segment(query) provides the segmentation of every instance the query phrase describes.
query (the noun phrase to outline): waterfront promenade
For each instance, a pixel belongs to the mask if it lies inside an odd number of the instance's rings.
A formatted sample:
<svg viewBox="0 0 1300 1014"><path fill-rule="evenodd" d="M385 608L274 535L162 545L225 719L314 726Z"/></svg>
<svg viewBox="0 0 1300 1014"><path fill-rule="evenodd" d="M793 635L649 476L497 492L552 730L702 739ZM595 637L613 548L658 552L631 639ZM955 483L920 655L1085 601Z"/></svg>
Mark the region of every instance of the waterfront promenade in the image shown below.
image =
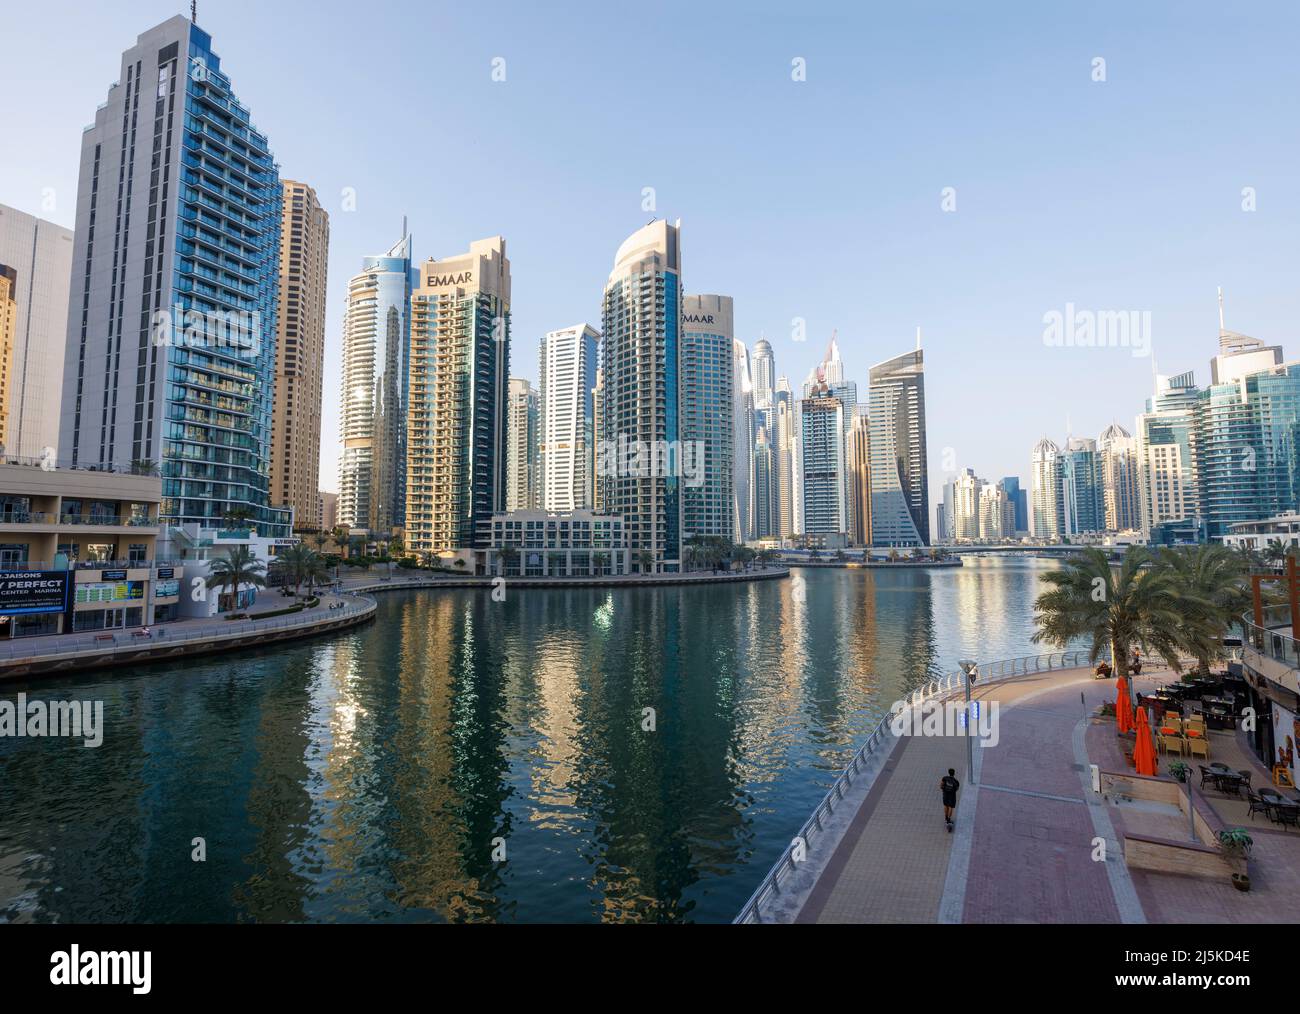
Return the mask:
<svg viewBox="0 0 1300 1014"><path fill-rule="evenodd" d="M1093 679L1088 669L1066 669L977 688L975 699L1000 703L1000 743L974 749L976 785L965 776L965 745L961 737L900 736L837 841L825 841L821 872L799 898L783 897L772 921L839 923L870 922L958 923L1063 922L1098 923L1300 921L1300 836L1261 819L1247 820L1244 801L1198 792L1198 807L1206 806L1227 826L1245 826L1254 838L1251 893L1236 892L1226 877L1215 879L1129 869L1124 859L1125 831L1186 839L1186 819L1154 807L1120 806L1091 791L1090 764L1118 773L1128 770L1112 721L1092 718L1097 705L1114 699L1114 681ZM1255 772L1255 785L1268 784L1268 773L1233 732L1211 733L1213 757ZM944 829L938 781L950 766L963 781L953 834ZM1142 691L1174 677L1168 671L1153 671L1136 681ZM1097 838L1105 841L1106 861L1094 861Z"/></svg>
<svg viewBox="0 0 1300 1014"><path fill-rule="evenodd" d="M258 606L246 612L246 619L226 620L223 616L183 619L153 626L145 636L140 628L72 634L43 635L0 642L0 682L119 665L158 662L188 656L258 647L348 628L372 619L376 602L365 595L321 593L318 604L293 613L273 615L286 607L288 600L276 594L264 596Z"/></svg>

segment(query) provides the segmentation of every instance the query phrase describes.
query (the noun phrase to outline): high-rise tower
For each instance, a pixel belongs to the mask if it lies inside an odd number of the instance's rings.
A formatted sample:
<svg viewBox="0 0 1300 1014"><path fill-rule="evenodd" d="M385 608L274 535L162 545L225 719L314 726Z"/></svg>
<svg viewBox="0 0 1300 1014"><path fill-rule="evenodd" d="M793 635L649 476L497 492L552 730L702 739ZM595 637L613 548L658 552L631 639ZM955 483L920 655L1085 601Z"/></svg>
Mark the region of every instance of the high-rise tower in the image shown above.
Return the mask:
<svg viewBox="0 0 1300 1014"><path fill-rule="evenodd" d="M280 251L280 282L271 457L271 502L293 508L295 527L317 529L321 526L319 491L319 479L329 220L313 189L302 183L284 180Z"/></svg>
<svg viewBox="0 0 1300 1014"><path fill-rule="evenodd" d="M597 450L597 475L602 486L601 510L622 516L635 567L655 571L677 571L681 568L683 508L680 462L673 458L673 447L680 449L681 423L679 381L682 299L679 228L659 219L637 230L618 248L603 296L601 356L601 444ZM651 468L629 467L627 448L648 450Z"/></svg>
<svg viewBox="0 0 1300 1014"><path fill-rule="evenodd" d="M683 488L685 536L716 536L730 539L734 537L734 500L737 475L742 468L748 478L753 463L740 461L733 417L735 392L733 300L727 295L686 295L682 301L682 330L680 364L681 440L694 446L689 449L696 474L687 478Z"/></svg>
<svg viewBox="0 0 1300 1014"><path fill-rule="evenodd" d="M343 323L342 390L338 517L340 525L367 530L382 537L404 523L411 294L417 273L411 267L411 236L407 234L384 255L363 257L361 272L350 279Z"/></svg>
<svg viewBox="0 0 1300 1014"><path fill-rule="evenodd" d="M930 508L929 504L923 357L918 337L917 348L872 367L869 374L869 415L873 546L926 546L930 540Z"/></svg>
<svg viewBox="0 0 1300 1014"><path fill-rule="evenodd" d="M122 55L121 76L83 134L59 443L61 460L84 467L162 471L164 522L212 525L233 512L249 519L269 535L289 535L288 514L271 508L270 467L282 192L274 156L232 90L208 34L181 16L149 29Z"/></svg>
<svg viewBox="0 0 1300 1014"><path fill-rule="evenodd" d="M540 424L538 442L539 497L541 509L551 513L593 508L595 500L594 484L596 432L593 393L596 383L599 331L585 323L547 333L541 341L539 355Z"/></svg>
<svg viewBox="0 0 1300 1014"><path fill-rule="evenodd" d="M408 549L418 555L487 546L491 540L491 514L505 510L506 488L511 275L504 239L499 236L473 242L467 253L440 260L430 259L420 267L420 283L412 296L407 442L406 539Z"/></svg>

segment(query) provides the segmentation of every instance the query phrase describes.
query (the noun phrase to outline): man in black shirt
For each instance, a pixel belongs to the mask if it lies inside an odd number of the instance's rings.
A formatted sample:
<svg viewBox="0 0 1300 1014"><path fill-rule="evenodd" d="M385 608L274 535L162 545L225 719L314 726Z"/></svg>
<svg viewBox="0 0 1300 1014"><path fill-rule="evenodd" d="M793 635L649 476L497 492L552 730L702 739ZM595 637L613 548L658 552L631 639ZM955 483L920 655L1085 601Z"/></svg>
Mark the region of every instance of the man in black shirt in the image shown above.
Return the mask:
<svg viewBox="0 0 1300 1014"><path fill-rule="evenodd" d="M946 776L941 779L940 785L944 809L945 822L947 830L951 832L953 828L952 814L957 802L957 794L960 787L960 782L955 776L955 770L950 768Z"/></svg>

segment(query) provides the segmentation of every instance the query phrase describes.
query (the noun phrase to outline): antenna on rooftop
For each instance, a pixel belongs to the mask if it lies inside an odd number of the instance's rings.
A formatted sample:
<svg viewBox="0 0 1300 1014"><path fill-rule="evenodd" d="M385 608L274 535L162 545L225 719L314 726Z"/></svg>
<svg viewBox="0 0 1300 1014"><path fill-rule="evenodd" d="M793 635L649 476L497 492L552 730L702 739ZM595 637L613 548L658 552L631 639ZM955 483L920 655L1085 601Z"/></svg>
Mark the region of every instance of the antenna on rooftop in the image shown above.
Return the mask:
<svg viewBox="0 0 1300 1014"><path fill-rule="evenodd" d="M191 22L197 24L197 0L191 0Z"/></svg>
<svg viewBox="0 0 1300 1014"><path fill-rule="evenodd" d="M922 346L921 333L921 327L918 325L916 328L916 347L917 351L920 351Z"/></svg>

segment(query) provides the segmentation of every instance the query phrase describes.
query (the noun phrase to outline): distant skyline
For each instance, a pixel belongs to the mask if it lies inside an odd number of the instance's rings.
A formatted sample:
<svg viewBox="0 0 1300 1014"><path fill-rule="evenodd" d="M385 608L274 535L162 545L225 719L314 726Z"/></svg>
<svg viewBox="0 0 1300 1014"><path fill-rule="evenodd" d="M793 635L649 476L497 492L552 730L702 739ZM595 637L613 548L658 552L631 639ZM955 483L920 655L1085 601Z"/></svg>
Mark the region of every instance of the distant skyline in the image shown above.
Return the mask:
<svg viewBox="0 0 1300 1014"><path fill-rule="evenodd" d="M619 243L653 217L680 219L684 291L734 297L736 335L751 347L763 335L796 392L836 331L846 373L865 398L869 367L911 349L920 325L925 353L931 512L950 477L967 466L989 481L1016 474L1028 488L1030 451L1039 437L1096 436L1114 420L1129 430L1152 386L1153 360L1166 375L1193 370L1205 384L1218 333L1216 286L1224 287L1226 326L1300 354L1293 332L1300 305L1295 276L1300 197L1290 178L1300 154L1291 103L1300 81L1292 51L1300 14L1291 4L1263 4L1231 17L1211 3L1052 5L818 5L657 3L651 18L621 4L498 4L488 30L474 8L395 3L364 10L328 0L304 7L202 0L197 17L286 176L312 185L330 216L330 263L320 488L337 491L341 338L345 286L364 258L390 249L408 215L416 262L458 254L479 238L505 236L513 271L512 375L538 382L537 344L545 332L599 317L600 298ZM11 148L0 163L0 203L72 227L80 140L138 34L189 7L172 1L95 6L53 2L6 13L9 52L0 68ZM1152 356L1045 344L1045 315L1075 311L1150 313ZM805 60L806 81L791 80L794 60Z"/></svg>

